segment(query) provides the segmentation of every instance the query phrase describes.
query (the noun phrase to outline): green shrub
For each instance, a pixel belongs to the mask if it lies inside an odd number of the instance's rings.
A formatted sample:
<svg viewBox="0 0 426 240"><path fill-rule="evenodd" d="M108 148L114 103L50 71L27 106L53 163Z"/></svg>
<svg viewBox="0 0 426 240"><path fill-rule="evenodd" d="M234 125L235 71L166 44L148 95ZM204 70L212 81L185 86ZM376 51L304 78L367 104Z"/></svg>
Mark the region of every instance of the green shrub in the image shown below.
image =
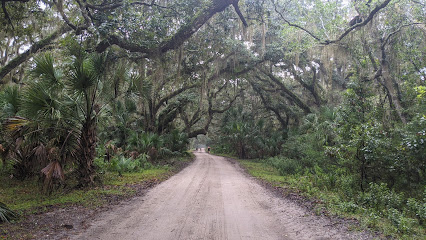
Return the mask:
<svg viewBox="0 0 426 240"><path fill-rule="evenodd" d="M18 219L18 214L8 208L4 203L0 202L0 223L3 222L9 222L9 221Z"/></svg>
<svg viewBox="0 0 426 240"><path fill-rule="evenodd" d="M294 174L300 171L302 167L299 161L295 159L285 157L277 156L278 157L273 157L268 159L269 164L276 168L279 172L281 175Z"/></svg>
<svg viewBox="0 0 426 240"><path fill-rule="evenodd" d="M149 157L147 154L141 154L133 161L137 162L138 166L142 169L149 169L153 167L153 165L148 161Z"/></svg>
<svg viewBox="0 0 426 240"><path fill-rule="evenodd" d="M424 201L421 203L417 200L413 198L409 198L407 201L405 210L405 214L409 216L417 218L420 224L424 226L426 223L426 202Z"/></svg>
<svg viewBox="0 0 426 240"><path fill-rule="evenodd" d="M343 202L338 203L338 208L342 211L348 213L356 213L358 211L359 207L355 202L351 201L347 202L343 201Z"/></svg>
<svg viewBox="0 0 426 240"><path fill-rule="evenodd" d="M131 158L128 158L122 155L120 155L113 157L111 160L111 164L109 170L118 172L120 176L125 172L133 172L138 170L139 168L139 162Z"/></svg>

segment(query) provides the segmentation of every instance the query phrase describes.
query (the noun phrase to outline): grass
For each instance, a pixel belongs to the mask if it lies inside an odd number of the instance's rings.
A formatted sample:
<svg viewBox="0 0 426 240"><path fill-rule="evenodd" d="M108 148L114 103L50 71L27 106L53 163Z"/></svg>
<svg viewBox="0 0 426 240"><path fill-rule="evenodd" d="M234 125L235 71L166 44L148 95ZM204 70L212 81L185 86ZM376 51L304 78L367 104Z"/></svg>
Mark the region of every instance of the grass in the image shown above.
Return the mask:
<svg viewBox="0 0 426 240"><path fill-rule="evenodd" d="M108 173L102 176L104 184L93 188L85 189L78 189L67 192L63 191L57 191L50 195L43 194L40 190L40 184L37 180L33 179L23 181L19 181L14 179L8 179L3 175L0 184L0 201L4 203L12 209L21 213L30 213L47 211L50 206L64 206L76 204L88 207L96 207L101 206L107 202L108 197L115 196L130 196L136 194L132 184L147 182L158 181L163 179L170 175L168 168L160 167L159 168L146 170L134 173L124 173L121 178L115 173Z"/></svg>
<svg viewBox="0 0 426 240"><path fill-rule="evenodd" d="M280 175L278 171L272 167L257 160L239 160L239 163L247 170L249 174L259 179L266 181L276 187L281 186L284 181L285 181L285 177Z"/></svg>
<svg viewBox="0 0 426 240"><path fill-rule="evenodd" d="M361 226L350 226L354 229L368 229L381 233L379 237L387 238L389 237L397 239L424 239L425 234L425 230L422 226L416 225L408 225L407 229L402 231L399 227L395 227L395 223L389 219L380 216L370 209L360 207L355 211L349 210L352 203L347 201L341 193L332 189L323 189L316 186L314 176L306 176L302 174L288 175L283 176L273 167L266 162L261 160L236 160L246 169L249 174L270 184L275 187L281 187L287 193L296 193L315 203L313 210L316 214L328 214L350 219L357 219Z"/></svg>
<svg viewBox="0 0 426 240"><path fill-rule="evenodd" d="M92 208L96 208L108 204L108 200L113 197L126 198L136 195L140 187L145 188L169 178L176 170L175 166L157 166L150 169L127 173L123 173L121 177L115 172L107 172L99 176L102 183L95 187L84 189L70 189L64 188L61 190L56 191L49 195L43 194L41 190L41 183L35 179L29 179L24 181L20 181L10 177L4 173L0 172L0 202L4 203L11 209L23 215L37 213L46 212L52 207L63 207L73 205L77 205ZM179 161L190 161L190 158L186 158Z"/></svg>

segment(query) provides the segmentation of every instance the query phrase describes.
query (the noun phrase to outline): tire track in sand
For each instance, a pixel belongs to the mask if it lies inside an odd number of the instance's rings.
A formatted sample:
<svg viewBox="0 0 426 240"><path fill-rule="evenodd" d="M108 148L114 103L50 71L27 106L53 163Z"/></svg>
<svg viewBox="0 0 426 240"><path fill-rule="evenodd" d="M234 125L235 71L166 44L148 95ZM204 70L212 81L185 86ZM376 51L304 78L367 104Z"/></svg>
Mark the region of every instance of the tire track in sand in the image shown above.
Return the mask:
<svg viewBox="0 0 426 240"><path fill-rule="evenodd" d="M330 220L324 217L313 216L305 209L286 199L279 198L267 190L223 158L200 152L195 152L196 160L184 170L149 191L145 196L139 197L99 215L88 229L73 237L73 239L116 239L125 240L129 239L162 240L212 239L223 240L246 239L266 240L309 239L371 239L367 233L348 232L344 226L335 227Z"/></svg>

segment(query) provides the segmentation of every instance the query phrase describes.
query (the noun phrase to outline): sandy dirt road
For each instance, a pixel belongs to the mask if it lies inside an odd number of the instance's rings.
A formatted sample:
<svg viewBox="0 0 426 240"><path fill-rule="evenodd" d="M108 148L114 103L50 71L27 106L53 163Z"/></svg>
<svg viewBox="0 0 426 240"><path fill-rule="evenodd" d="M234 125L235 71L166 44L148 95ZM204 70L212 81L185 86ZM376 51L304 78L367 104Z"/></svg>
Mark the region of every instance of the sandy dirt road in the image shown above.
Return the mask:
<svg viewBox="0 0 426 240"><path fill-rule="evenodd" d="M365 233L348 232L343 226L337 227L328 219L316 216L291 201L276 196L260 185L256 181L245 175L239 167L223 158L200 152L196 152L196 160L184 170L151 190L144 196L136 198L125 204L99 215L88 229L73 238L76 239L117 239L121 240L134 239L159 240L198 239L254 239L258 240L277 239L369 239Z"/></svg>

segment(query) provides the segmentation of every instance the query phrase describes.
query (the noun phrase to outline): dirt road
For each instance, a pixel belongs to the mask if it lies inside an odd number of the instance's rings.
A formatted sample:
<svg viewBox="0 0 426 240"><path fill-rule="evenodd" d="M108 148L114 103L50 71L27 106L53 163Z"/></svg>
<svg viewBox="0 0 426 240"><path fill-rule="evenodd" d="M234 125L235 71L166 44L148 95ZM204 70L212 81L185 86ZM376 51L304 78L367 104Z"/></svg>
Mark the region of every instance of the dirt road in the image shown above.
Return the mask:
<svg viewBox="0 0 426 240"><path fill-rule="evenodd" d="M199 239L254 239L258 240L277 239L365 239L369 237L364 233L355 233L346 231L344 227L337 227L328 219L315 216L291 201L277 197L248 177L238 167L223 158L200 152L196 154L195 162L179 173L156 187L146 194L97 217L96 221L86 231L75 237L75 239L117 239L121 240L132 239L158 240Z"/></svg>

